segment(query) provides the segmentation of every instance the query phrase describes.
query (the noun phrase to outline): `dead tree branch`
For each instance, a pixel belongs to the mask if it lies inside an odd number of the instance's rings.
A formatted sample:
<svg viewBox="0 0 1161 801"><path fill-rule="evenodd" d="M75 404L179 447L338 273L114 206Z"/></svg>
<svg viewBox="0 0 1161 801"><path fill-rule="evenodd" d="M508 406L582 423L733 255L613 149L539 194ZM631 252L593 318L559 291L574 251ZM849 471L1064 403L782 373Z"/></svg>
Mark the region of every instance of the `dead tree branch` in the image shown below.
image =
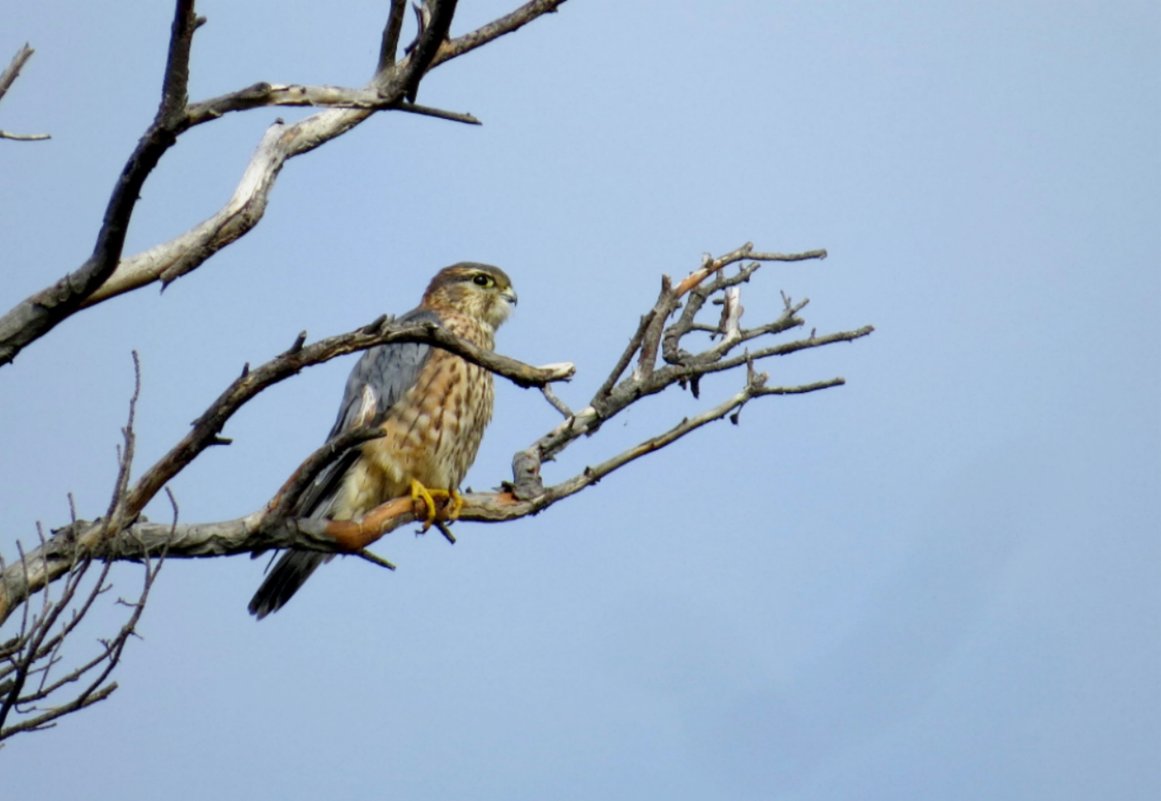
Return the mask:
<svg viewBox="0 0 1161 801"><path fill-rule="evenodd" d="M263 217L270 193L284 164L348 132L380 110L399 110L477 125L475 116L413 104L420 81L431 69L513 31L556 8L565 0L543 0L525 3L516 10L458 39L447 40L456 5L455 0L425 0L421 9L424 23L402 59L396 57L402 22L402 3L391 3L373 79L366 89L262 83L207 101L189 103L187 94L193 33L205 20L194 13L194 0L177 0L161 99L155 119L127 161L111 197L92 255L76 270L16 305L0 318L0 367L12 361L26 347L78 310L158 281L163 287L202 265L214 254L253 229ZM326 107L323 111L290 125L278 122L266 131L229 201L211 217L169 241L127 258L122 253L124 238L142 186L163 155L189 129L232 112L281 105Z"/></svg>
<svg viewBox="0 0 1161 801"><path fill-rule="evenodd" d="M134 635L162 562L145 557L139 559L144 565L143 587L134 601L117 600L131 609L129 616L112 638L99 640L96 654L58 676L64 662L63 647L100 598L111 589L108 579L112 563L104 563L96 579L82 596L82 587L93 560L86 559L75 565L67 574L60 597L52 600L46 597L43 607L12 639L0 646L0 743L16 734L50 728L62 717L107 699L119 686L109 678L119 663L129 639Z"/></svg>
<svg viewBox="0 0 1161 801"><path fill-rule="evenodd" d="M8 65L0 74L0 99L2 99L15 81L24 65L35 51L26 43L17 52ZM5 139L17 141L42 141L52 138L47 134L21 134L0 130L0 139Z"/></svg>
<svg viewBox="0 0 1161 801"><path fill-rule="evenodd" d="M24 347L42 336L78 309L83 301L108 279L118 264L131 217L145 180L159 162L162 155L176 142L185 109L189 50L194 30L200 23L193 12L194 0L177 0L162 95L154 121L140 140L121 173L108 203L94 249L86 262L48 288L40 291L20 303L0 319L0 366L11 362Z"/></svg>
<svg viewBox="0 0 1161 801"><path fill-rule="evenodd" d="M35 52L27 42L17 52L10 61L7 67L0 74L0 99L2 99L15 81L24 65L31 57Z"/></svg>
<svg viewBox="0 0 1161 801"><path fill-rule="evenodd" d="M109 680L139 622L162 560L155 557L166 548L162 542L157 549L143 551L137 560L145 566L143 586L135 601L118 600L132 611L113 637L100 640L97 654L67 669L63 648L95 606L96 602L112 588L108 580L113 562L104 561L95 580L83 589L95 558L84 549L76 547L58 574L63 577L60 595L54 599L46 586L39 611L30 614L31 606L25 605L18 633L0 646L0 746L5 739L20 733L50 728L62 717L102 701L118 688L116 683ZM140 365L134 353L135 383L127 423L123 431L124 446L119 452L117 477L107 517L98 523L92 535L98 544L124 532L122 509L127 491L135 438L133 427L136 405L140 392ZM31 555L21 553L19 571L25 583L31 581ZM50 539L41 541L40 552L61 536L56 531ZM168 528L172 534L177 524L177 509L174 503L174 519Z"/></svg>

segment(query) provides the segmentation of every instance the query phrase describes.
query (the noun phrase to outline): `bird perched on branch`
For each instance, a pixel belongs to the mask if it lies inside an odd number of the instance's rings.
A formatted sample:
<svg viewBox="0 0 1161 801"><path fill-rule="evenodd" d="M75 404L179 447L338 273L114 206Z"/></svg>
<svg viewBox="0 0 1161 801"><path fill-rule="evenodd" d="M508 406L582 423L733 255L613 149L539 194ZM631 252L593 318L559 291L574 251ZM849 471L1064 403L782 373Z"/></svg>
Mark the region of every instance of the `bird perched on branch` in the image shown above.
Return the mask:
<svg viewBox="0 0 1161 801"><path fill-rule="evenodd" d="M384 435L352 449L325 469L299 498L292 512L297 517L340 520L356 519L388 500L407 495L424 501L428 509L427 526L437 518L437 498L445 500L445 517L454 520L462 503L457 489L474 459L493 410L492 373L445 350L421 343L391 343L366 350L350 374L337 418L329 437L363 426L378 426ZM518 298L506 273L496 266L465 262L442 269L430 282L418 307L396 319L401 324L433 322L482 348L493 349L495 330L507 317ZM290 550L280 557L249 603L249 612L260 619L283 606L319 566L334 555Z"/></svg>

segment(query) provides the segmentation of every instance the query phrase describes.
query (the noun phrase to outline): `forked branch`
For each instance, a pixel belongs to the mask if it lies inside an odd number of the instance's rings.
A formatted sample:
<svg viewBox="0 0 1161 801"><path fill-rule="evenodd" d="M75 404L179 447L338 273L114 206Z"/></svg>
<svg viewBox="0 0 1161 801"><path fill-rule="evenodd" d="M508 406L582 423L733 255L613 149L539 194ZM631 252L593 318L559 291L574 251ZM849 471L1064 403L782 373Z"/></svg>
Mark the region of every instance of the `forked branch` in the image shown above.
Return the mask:
<svg viewBox="0 0 1161 801"><path fill-rule="evenodd" d="M534 0L458 39L447 39L457 0L425 0L421 8L423 23L403 58L397 58L404 3L391 2L372 81L363 89L261 82L211 100L189 103L187 94L193 33L205 20L195 15L194 0L177 0L161 99L155 119L131 154L112 193L91 257L81 266L0 316L0 367L12 361L27 346L78 310L156 282L166 285L204 264L212 255L252 230L264 216L269 196L285 163L342 135L382 110L398 110L472 124L479 123L474 116L413 103L420 83L429 70L496 39L557 8L565 0ZM216 120L227 113L281 105L324 107L322 111L293 124L277 123L266 132L229 201L206 220L169 241L130 257L122 256L125 235L143 185L163 155L190 128Z"/></svg>
<svg viewBox="0 0 1161 801"><path fill-rule="evenodd" d="M0 74L0 99L2 99L15 81L24 65L35 51L26 43L17 52L8 65ZM42 141L51 138L49 134L19 134L0 129L0 139L19 141Z"/></svg>
<svg viewBox="0 0 1161 801"><path fill-rule="evenodd" d="M98 641L99 647L93 656L72 665L64 653L66 642L73 644L78 628L101 598L111 589L109 578L113 562L103 559L95 581L88 578L95 561L90 547L75 546L66 553L56 549L56 557L71 560L58 568L61 580L59 597L53 597L49 587L44 587L38 611L25 602L17 634L0 646L0 742L19 733L53 727L58 719L106 699L118 686L109 678L120 661L129 638L134 635L162 561L155 556L164 552L164 542L154 551L144 551L138 561L144 564L143 585L135 600L116 602L131 609L126 620L112 637ZM141 377L138 370L127 424L124 430L124 446L119 455L117 478L107 517L90 530L89 543L107 541L125 532L125 525L116 526L126 493L134 446L133 424ZM7 577L16 567L24 583L29 586L41 560L22 552L20 562L6 569L1 559L0 568ZM39 552L50 553L62 534L55 531L50 539L41 538ZM171 534L177 522L177 506L173 502L174 521L169 527ZM75 516L70 525L77 526Z"/></svg>

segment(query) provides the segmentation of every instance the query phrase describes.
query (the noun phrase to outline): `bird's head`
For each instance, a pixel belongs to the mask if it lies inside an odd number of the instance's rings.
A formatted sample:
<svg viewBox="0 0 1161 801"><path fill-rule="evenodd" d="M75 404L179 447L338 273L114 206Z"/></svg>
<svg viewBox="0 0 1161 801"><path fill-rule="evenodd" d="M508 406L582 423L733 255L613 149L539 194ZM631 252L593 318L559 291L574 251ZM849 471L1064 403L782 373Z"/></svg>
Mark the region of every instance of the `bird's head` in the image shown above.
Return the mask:
<svg viewBox="0 0 1161 801"><path fill-rule="evenodd" d="M436 309L447 309L476 318L494 328L498 327L508 316L518 299L509 277L501 268L480 263L462 262L443 269L433 278L424 295L423 306Z"/></svg>

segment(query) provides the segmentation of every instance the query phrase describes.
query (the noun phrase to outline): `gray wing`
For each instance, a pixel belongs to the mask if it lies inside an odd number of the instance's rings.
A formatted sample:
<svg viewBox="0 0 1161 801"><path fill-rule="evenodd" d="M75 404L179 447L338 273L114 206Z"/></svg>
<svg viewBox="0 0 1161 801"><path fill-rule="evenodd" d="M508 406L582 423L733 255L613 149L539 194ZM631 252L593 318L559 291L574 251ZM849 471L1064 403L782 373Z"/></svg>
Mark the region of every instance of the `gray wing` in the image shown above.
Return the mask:
<svg viewBox="0 0 1161 801"><path fill-rule="evenodd" d="M431 346L421 343L391 343L366 350L349 375L337 418L327 440L352 429L379 421L416 381L420 371L430 354ZM249 611L259 619L282 607L320 565L333 558L333 554L289 550L277 560L250 602ZM345 474L361 455L361 448L350 449L320 473L295 504L294 513L299 517L325 518L330 512ZM417 309L397 318L398 323L440 322L435 312Z"/></svg>
<svg viewBox="0 0 1161 801"><path fill-rule="evenodd" d="M374 424L382 419L386 413L418 379L419 372L429 357L431 349L426 343L391 343L366 350L349 375L337 418L328 436L328 440L355 428ZM359 459L360 448L352 448L322 472L301 497L295 507L297 516L325 517L329 512L345 473ZM434 312L416 309L398 318L397 323L441 322Z"/></svg>
<svg viewBox="0 0 1161 801"><path fill-rule="evenodd" d="M428 358L431 348L425 343L393 343L374 347L364 352L349 376L337 419L328 436L330 438L356 427L368 424L389 410L416 381L421 368ZM416 309L396 319L397 324L434 323L439 324L440 320L436 313L428 310ZM374 416L368 416L368 392L374 398Z"/></svg>

